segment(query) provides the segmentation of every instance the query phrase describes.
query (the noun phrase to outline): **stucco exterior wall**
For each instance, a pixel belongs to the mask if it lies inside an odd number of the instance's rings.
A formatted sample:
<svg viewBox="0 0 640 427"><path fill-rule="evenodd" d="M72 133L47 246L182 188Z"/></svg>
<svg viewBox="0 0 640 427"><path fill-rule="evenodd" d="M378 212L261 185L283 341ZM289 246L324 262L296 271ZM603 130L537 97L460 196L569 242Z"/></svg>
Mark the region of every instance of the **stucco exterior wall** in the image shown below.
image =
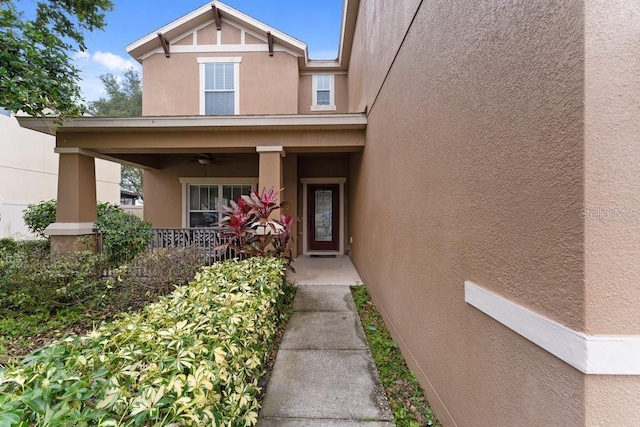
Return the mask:
<svg viewBox="0 0 640 427"><path fill-rule="evenodd" d="M298 100L299 109L298 114L339 113L347 113L349 108L348 102L349 98L348 87L348 75L344 73L334 74L334 92L335 110L323 111L316 111L312 110L313 98L313 75L304 73L300 75L299 84L299 102Z"/></svg>
<svg viewBox="0 0 640 427"><path fill-rule="evenodd" d="M152 170L145 170L143 181L145 198L144 215L145 220L151 221L152 225L157 228L166 227L183 227L183 186L179 178L205 177L240 178L251 178L255 177L257 182L259 162L258 153L244 155L232 154L225 154L223 157L230 161L219 164L211 164L206 166L191 162L195 157L183 156L175 156L172 160L168 161L162 169Z"/></svg>
<svg viewBox="0 0 640 427"><path fill-rule="evenodd" d="M22 219L23 210L29 205L57 197L58 168L59 156L54 153L55 138L45 134L21 128L14 118L0 116L0 176L0 238L18 235L29 235L28 231ZM96 190L98 200L120 204L120 165L96 159Z"/></svg>
<svg viewBox="0 0 640 427"><path fill-rule="evenodd" d="M466 303L463 284L467 279L539 314L581 332L585 330L584 227L579 213L584 201L584 3L576 1L401 2L373 0L362 2L350 72L350 109L355 110L368 106L369 116L364 154L352 156L350 169L352 258L444 425L552 425L577 426L585 424L585 375Z"/></svg>
<svg viewBox="0 0 640 427"><path fill-rule="evenodd" d="M143 61L143 116L182 115L200 115L200 70L197 57L242 57L239 66L239 91L240 95L239 114L245 115L256 114L294 114L298 112L298 63L296 57L284 52L274 52L274 56L269 56L268 52L228 52L224 53L174 53L167 59L164 54L152 55Z"/></svg>
<svg viewBox="0 0 640 427"><path fill-rule="evenodd" d="M636 285L640 272L640 234L637 229L640 224L640 69L640 4L636 1L609 1L587 0L585 4L585 201L585 277L586 299L585 328L589 333L602 334L640 335L640 287ZM636 376L627 377L589 376L587 380L587 425L599 425L604 418L609 425L640 425L640 379Z"/></svg>

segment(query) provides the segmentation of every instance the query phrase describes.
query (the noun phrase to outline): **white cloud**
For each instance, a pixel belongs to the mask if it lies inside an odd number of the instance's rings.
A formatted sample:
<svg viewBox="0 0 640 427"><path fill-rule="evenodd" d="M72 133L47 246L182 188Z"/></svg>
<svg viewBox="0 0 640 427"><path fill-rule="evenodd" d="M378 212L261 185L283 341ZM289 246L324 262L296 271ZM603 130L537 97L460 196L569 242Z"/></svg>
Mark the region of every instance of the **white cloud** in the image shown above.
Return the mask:
<svg viewBox="0 0 640 427"><path fill-rule="evenodd" d="M110 52L105 52L97 51L91 56L94 61L105 67L110 71L123 71L129 68L138 68L138 64L131 60L126 59L118 55L114 54Z"/></svg>
<svg viewBox="0 0 640 427"><path fill-rule="evenodd" d="M88 51L79 51L75 53L74 52L73 59L75 60L84 62L89 60L91 56Z"/></svg>

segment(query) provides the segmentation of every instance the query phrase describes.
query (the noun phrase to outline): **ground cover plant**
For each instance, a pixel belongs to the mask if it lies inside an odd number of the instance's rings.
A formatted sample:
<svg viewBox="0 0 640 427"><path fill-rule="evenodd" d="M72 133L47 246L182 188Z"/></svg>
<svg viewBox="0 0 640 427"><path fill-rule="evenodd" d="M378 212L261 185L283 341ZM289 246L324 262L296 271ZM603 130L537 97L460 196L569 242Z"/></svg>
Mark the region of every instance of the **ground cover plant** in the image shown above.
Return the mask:
<svg viewBox="0 0 640 427"><path fill-rule="evenodd" d="M257 382L265 370L265 363L278 326L278 319L283 317L285 260L265 257L228 261L203 269L191 284L181 287L138 312L124 314L112 322L107 322L84 336L71 336L34 352L21 363L0 371L0 424L9 426L98 425L104 426L205 425L251 426L257 422L259 386Z"/></svg>
<svg viewBox="0 0 640 427"><path fill-rule="evenodd" d="M376 309L368 294L365 286L352 286L351 291L378 371L394 416L394 421L397 427L408 427L441 426L432 412L423 391L414 375L408 368L400 350L394 342L386 327L383 319Z"/></svg>
<svg viewBox="0 0 640 427"><path fill-rule="evenodd" d="M161 296L171 292L176 286L188 283L200 269L203 263L196 248L175 248L139 254L133 261L115 271L115 276L102 278L103 269L106 264L105 256L84 252L71 253L50 258L48 240L18 241L0 238L0 366L5 365L56 339L72 333L81 333L123 311L137 310Z"/></svg>

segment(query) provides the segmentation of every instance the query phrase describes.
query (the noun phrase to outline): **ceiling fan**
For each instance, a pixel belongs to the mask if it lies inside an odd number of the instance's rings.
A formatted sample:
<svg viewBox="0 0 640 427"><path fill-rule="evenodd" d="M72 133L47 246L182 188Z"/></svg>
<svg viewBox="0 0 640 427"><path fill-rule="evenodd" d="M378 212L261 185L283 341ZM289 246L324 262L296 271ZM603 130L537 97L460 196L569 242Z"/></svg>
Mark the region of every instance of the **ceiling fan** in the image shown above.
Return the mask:
<svg viewBox="0 0 640 427"><path fill-rule="evenodd" d="M189 161L191 163L197 162L202 165L208 165L210 164L219 165L230 162L232 160L228 157L220 156L214 156L208 153L198 153L195 158Z"/></svg>

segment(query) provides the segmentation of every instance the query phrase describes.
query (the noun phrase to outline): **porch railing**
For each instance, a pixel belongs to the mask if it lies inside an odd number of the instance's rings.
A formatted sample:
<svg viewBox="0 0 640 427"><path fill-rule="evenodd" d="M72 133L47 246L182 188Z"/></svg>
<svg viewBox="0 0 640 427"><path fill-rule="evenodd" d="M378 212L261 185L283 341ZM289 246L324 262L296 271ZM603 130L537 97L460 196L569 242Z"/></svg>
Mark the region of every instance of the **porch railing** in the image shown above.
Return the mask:
<svg viewBox="0 0 640 427"><path fill-rule="evenodd" d="M223 261L235 257L233 250L217 251L214 249L225 242L220 236L221 227L204 227L202 228L153 228L153 239L149 245L150 249L172 248L194 246L200 250L205 261L209 265L214 262L219 261Z"/></svg>

